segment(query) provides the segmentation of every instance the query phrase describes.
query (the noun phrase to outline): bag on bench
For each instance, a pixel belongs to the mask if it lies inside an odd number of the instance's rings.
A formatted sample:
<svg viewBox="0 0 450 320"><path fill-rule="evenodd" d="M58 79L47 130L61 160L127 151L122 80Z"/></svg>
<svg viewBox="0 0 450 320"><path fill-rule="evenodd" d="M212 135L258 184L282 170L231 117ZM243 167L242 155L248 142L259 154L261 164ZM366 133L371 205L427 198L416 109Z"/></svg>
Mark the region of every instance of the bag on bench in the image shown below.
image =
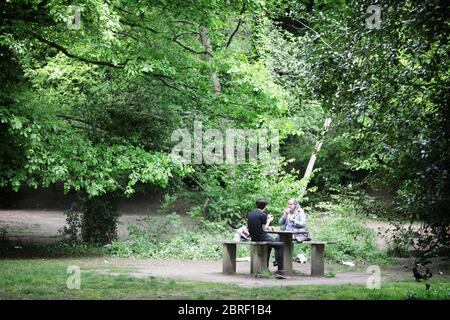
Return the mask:
<svg viewBox="0 0 450 320"><path fill-rule="evenodd" d="M243 225L243 226L235 230L235 234L234 241L247 241L251 240L250 237L250 235L246 225Z"/></svg>
<svg viewBox="0 0 450 320"><path fill-rule="evenodd" d="M311 239L308 234L309 233L303 233L299 234L295 234L294 236L294 240L298 242L299 243L303 242L304 241L310 241Z"/></svg>

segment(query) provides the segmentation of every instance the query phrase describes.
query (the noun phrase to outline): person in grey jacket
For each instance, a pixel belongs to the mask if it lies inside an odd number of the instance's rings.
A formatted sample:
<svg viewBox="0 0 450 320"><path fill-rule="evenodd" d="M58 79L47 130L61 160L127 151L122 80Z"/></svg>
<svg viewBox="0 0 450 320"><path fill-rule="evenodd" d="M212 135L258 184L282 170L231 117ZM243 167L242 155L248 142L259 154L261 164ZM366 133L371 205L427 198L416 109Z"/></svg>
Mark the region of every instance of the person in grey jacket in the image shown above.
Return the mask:
<svg viewBox="0 0 450 320"><path fill-rule="evenodd" d="M308 235L307 219L305 211L301 207L299 203L296 199L292 198L288 200L288 205L283 215L279 220L279 224L283 225L282 229L286 231L300 231L304 233L298 234L294 234L294 239L299 242L311 240Z"/></svg>
<svg viewBox="0 0 450 320"><path fill-rule="evenodd" d="M288 205L284 212L283 216L280 218L279 222L282 226L282 230L287 231L300 231L303 233L297 234L293 234L293 238L298 242L308 241L311 240L308 233L307 220L306 214L305 212L296 199L292 198L288 200ZM281 241L279 235L274 241ZM277 267L277 261L274 261L273 265Z"/></svg>

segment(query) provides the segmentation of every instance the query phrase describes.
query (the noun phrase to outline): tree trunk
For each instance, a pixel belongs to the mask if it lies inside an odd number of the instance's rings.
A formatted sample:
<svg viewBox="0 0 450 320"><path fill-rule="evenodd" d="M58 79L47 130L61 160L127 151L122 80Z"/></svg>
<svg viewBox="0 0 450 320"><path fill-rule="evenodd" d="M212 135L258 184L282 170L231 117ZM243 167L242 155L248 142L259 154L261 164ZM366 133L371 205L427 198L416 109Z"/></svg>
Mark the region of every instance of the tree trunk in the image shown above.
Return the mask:
<svg viewBox="0 0 450 320"><path fill-rule="evenodd" d="M314 168L314 165L317 158L317 156L322 146L324 138L326 133L329 129L331 122L332 118L331 117L327 117L324 122L324 126L320 135L320 137L318 141L317 141L315 145L309 161L306 169L303 178L308 178L311 174ZM300 199L304 195L306 191L307 186L305 183L305 186L300 191Z"/></svg>
<svg viewBox="0 0 450 320"><path fill-rule="evenodd" d="M212 48L211 41L209 37L207 28L204 26L200 26L200 39L202 44L205 49L206 53L204 55L204 60L210 63L212 63ZM218 74L214 71L210 73L210 74L213 84L213 89L215 94L218 95L221 93L221 86Z"/></svg>
<svg viewBox="0 0 450 320"><path fill-rule="evenodd" d="M312 153L308 164L305 172L304 177L305 178L310 176L313 170L316 159L319 152L323 143L324 137L330 126L331 122L331 118L327 117L325 120L323 129L319 141L317 141Z"/></svg>

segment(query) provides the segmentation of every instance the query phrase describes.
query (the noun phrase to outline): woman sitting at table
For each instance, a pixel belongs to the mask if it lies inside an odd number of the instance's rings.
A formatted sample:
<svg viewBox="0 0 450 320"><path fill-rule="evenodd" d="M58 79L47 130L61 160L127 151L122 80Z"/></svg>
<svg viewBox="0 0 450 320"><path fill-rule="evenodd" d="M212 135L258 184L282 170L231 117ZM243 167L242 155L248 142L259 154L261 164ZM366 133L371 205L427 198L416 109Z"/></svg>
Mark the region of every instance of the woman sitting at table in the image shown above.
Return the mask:
<svg viewBox="0 0 450 320"><path fill-rule="evenodd" d="M308 241L311 240L308 235L307 220L306 214L305 212L296 199L292 198L288 200L288 205L283 215L279 220L279 224L283 225L282 229L285 231L299 231L303 233L293 234L294 239L298 242Z"/></svg>

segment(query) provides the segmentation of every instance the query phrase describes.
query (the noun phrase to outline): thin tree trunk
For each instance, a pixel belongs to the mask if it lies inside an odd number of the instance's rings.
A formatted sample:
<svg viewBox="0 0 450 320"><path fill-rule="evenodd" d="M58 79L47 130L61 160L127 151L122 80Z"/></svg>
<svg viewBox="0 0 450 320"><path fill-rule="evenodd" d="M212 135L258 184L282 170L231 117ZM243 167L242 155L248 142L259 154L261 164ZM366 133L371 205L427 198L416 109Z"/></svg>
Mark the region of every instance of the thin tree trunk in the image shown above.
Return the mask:
<svg viewBox="0 0 450 320"><path fill-rule="evenodd" d="M331 117L327 117L324 122L324 126L320 135L320 137L318 141L317 141L315 145L309 161L306 169L303 178L308 178L311 174L314 168L314 165L323 143L324 139L326 133L329 129L332 119ZM305 185L300 191L300 199L304 195L306 191L307 185Z"/></svg>
<svg viewBox="0 0 450 320"><path fill-rule="evenodd" d="M309 177L312 173L317 156L322 146L325 134L328 130L330 126L331 122L331 118L327 117L325 120L323 129L321 135L320 139L316 143L310 158L309 162L305 171L304 178Z"/></svg>
<svg viewBox="0 0 450 320"><path fill-rule="evenodd" d="M200 26L200 39L202 44L205 49L206 52L204 56L205 61L212 63L212 47L210 37L209 37L207 28L204 26ZM221 93L221 87L220 80L217 73L214 71L210 73L210 74L213 84L213 89L215 94L218 95Z"/></svg>

